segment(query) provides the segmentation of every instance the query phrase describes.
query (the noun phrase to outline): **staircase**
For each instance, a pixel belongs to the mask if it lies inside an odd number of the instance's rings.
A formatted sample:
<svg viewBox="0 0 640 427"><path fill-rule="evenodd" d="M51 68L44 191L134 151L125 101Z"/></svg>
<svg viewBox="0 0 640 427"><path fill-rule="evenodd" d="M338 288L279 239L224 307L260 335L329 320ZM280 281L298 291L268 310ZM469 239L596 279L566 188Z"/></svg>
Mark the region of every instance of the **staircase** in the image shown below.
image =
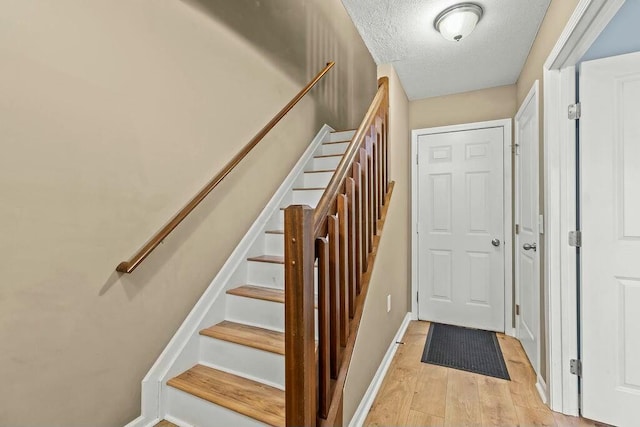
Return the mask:
<svg viewBox="0 0 640 427"><path fill-rule="evenodd" d="M234 258L242 257L232 266L233 272L226 264L220 275L227 276L225 283L213 283L162 355L143 383L143 415L136 425L154 425L162 419L179 426L232 426L285 425L285 366L284 221L284 209L291 204L302 204L315 207L332 177L355 131L333 132L326 126L318 135L292 173L244 239L246 250L240 245L227 264L232 263Z"/></svg>

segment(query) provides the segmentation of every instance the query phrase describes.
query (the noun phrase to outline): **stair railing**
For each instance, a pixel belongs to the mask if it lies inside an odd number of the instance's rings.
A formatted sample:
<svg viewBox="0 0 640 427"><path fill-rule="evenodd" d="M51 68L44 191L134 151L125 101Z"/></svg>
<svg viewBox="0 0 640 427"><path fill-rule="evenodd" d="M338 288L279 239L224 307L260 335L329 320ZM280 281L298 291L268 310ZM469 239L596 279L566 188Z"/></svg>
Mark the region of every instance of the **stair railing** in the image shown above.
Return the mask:
<svg viewBox="0 0 640 427"><path fill-rule="evenodd" d="M211 179L201 191L197 194L159 231L149 240L145 244L134 256L127 261L123 261L116 267L116 271L123 273L130 273L137 268L140 263L195 209L207 196L211 191L215 189L252 150L281 120L324 76L336 63L332 61L327 64L294 98L245 145L245 147L232 158L218 174Z"/></svg>
<svg viewBox="0 0 640 427"><path fill-rule="evenodd" d="M285 371L286 426L342 425L343 390L379 239L394 184L389 179L387 134L389 98L388 78L381 78L378 83L378 90L360 126L357 130L316 208L299 205L289 206L285 211ZM317 282L318 340L316 347L315 329L315 290Z"/></svg>

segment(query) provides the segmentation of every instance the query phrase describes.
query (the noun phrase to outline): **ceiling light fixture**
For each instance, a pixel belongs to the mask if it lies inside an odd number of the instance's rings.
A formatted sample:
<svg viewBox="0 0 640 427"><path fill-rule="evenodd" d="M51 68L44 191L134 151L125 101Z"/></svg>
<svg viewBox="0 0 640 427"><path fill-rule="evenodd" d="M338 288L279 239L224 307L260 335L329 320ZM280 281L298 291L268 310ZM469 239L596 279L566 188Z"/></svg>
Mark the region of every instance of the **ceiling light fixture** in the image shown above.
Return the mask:
<svg viewBox="0 0 640 427"><path fill-rule="evenodd" d="M434 21L434 25L437 31L439 31L444 38L450 41L458 42L469 35L473 30L483 15L483 11L482 7L474 3L461 3L450 7L441 12Z"/></svg>

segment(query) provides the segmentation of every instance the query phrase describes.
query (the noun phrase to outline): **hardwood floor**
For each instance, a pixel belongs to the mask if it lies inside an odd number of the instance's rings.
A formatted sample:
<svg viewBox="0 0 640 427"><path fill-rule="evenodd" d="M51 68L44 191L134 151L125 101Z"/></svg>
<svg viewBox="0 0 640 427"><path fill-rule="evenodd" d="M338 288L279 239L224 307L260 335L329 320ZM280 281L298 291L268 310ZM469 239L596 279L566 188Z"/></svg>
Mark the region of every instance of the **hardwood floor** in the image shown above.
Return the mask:
<svg viewBox="0 0 640 427"><path fill-rule="evenodd" d="M535 374L519 342L515 339L498 333L499 342L512 380L508 381L420 362L429 326L428 322L415 321L410 324L398 349L364 425L369 426L555 426L599 426L601 425L581 418L570 417L552 412L541 400L535 387Z"/></svg>

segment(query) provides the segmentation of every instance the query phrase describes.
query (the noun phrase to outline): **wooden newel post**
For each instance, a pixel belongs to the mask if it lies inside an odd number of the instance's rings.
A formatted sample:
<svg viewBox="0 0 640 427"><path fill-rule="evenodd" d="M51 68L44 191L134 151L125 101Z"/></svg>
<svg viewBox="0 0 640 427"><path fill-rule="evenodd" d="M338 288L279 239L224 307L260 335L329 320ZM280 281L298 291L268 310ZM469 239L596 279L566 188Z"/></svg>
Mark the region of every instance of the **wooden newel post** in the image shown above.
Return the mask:
<svg viewBox="0 0 640 427"><path fill-rule="evenodd" d="M285 209L285 382L286 404L286 426L315 426L317 414L316 405L316 373L314 311L314 270L315 254L313 230L313 209L307 206L293 205Z"/></svg>

